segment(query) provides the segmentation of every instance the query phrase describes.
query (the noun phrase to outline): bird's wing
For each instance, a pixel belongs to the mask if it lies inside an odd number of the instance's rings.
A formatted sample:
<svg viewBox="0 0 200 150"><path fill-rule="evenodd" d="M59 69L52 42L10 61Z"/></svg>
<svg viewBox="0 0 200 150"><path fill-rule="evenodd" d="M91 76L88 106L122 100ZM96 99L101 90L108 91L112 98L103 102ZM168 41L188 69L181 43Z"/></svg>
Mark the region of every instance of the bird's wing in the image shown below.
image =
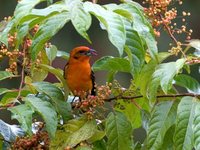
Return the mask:
<svg viewBox="0 0 200 150"><path fill-rule="evenodd" d="M65 80L66 78L66 73L69 62L68 61L64 67L64 74L63 75Z"/></svg>
<svg viewBox="0 0 200 150"><path fill-rule="evenodd" d="M95 80L94 72L91 70L91 74L92 86L91 95L94 95L95 97L96 93Z"/></svg>

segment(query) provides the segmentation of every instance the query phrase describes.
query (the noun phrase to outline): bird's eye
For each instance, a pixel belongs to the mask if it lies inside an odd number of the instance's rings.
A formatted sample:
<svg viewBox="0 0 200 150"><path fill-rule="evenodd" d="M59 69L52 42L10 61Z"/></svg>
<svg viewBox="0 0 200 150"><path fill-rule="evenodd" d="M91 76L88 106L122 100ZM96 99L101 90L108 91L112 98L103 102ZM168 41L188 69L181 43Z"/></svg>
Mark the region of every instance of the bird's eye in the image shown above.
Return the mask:
<svg viewBox="0 0 200 150"><path fill-rule="evenodd" d="M81 54L82 54L86 52L82 50L78 52L80 53Z"/></svg>

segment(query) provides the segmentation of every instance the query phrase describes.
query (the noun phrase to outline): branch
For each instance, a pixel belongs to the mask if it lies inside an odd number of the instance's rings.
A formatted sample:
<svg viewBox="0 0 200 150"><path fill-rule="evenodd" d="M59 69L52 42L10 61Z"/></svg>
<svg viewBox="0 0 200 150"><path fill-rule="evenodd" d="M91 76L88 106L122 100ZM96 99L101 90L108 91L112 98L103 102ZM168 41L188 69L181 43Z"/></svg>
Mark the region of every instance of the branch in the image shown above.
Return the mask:
<svg viewBox="0 0 200 150"><path fill-rule="evenodd" d="M200 97L200 94L188 93L183 93L179 94L173 94L163 95L159 95L155 98L165 98L170 97L174 98L179 97L189 96L194 97ZM145 96L140 95L138 96L126 96L118 95L118 96L107 99L104 100L109 102L113 100L124 99L130 100L135 99L141 98Z"/></svg>
<svg viewBox="0 0 200 150"><path fill-rule="evenodd" d="M21 80L20 85L18 91L19 89L18 95L16 99L18 100L20 98L21 94L22 86L23 88L24 78L25 74L23 73L25 73L25 69L26 57L25 55L27 47L27 43L25 42L24 41L23 47L23 51L24 55L23 56L23 60L21 74Z"/></svg>

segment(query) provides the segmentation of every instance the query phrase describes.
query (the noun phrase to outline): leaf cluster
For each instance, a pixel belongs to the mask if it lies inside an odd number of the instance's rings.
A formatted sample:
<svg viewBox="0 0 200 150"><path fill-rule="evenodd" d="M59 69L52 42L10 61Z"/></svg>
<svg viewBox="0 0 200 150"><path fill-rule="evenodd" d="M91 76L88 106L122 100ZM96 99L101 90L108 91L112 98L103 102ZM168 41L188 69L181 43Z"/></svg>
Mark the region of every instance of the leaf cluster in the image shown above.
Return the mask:
<svg viewBox="0 0 200 150"><path fill-rule="evenodd" d="M22 70L21 74L17 75L7 71L0 71L0 81L5 79L22 77L19 89L0 88L0 94L2 97L0 101L0 105L2 109L6 109L12 113L12 119L16 119L27 136L32 136L33 133L32 126L36 117L45 122L45 128L51 140L50 149L84 149L88 150L92 149L127 150L150 149L154 150L165 149L200 149L200 136L199 132L200 124L199 118L200 114L199 107L200 85L198 81L190 75L190 69L192 65L190 62L193 55L198 64L199 41L191 41L185 52L191 47L197 48L195 54L190 53L179 57L173 61L168 60L172 53L167 52L158 52L157 42L154 36L154 31L151 24L145 14L142 6L136 2L125 0L119 4L109 3L111 4L101 5L87 1L75 0L63 0L55 3L51 0L47 0L47 7L38 10L35 6L43 2L45 0L20 0L17 5L12 18L7 24L0 34L0 40L1 44L7 47L10 52L15 48L24 53L22 60ZM69 92L61 69L52 67L53 60L58 57L68 60L69 54L66 52L58 50L55 45L48 45L49 40L70 21L78 33L90 43L92 42L87 32L92 24L92 17L95 17L99 22L101 30L106 30L110 42L115 46L119 57L105 56L96 61L92 67L94 71L99 71L106 70L108 74L107 81L112 83L110 99L105 99L105 106L106 110L96 109L92 119L88 119L86 115L79 110L78 115L71 106ZM133 78L128 89L121 87L114 79L117 72L122 72L130 74ZM13 142L16 137L11 134L7 135L7 131L12 131L12 128L4 123L0 123L0 132L5 141ZM140 127L146 131L146 136L143 142L134 141L133 132ZM8 34L12 34L17 33L16 39L14 47L9 49L9 38ZM49 72L58 79L58 83L50 83L44 81ZM28 37L32 41L29 48L24 48L24 42ZM29 33L36 25L40 27L35 34ZM187 92L184 94L180 94L177 87L181 87ZM107 104L113 104L111 101L115 102L110 108ZM29 74L26 74L26 69L28 69ZM14 139L7 137L10 135Z"/></svg>

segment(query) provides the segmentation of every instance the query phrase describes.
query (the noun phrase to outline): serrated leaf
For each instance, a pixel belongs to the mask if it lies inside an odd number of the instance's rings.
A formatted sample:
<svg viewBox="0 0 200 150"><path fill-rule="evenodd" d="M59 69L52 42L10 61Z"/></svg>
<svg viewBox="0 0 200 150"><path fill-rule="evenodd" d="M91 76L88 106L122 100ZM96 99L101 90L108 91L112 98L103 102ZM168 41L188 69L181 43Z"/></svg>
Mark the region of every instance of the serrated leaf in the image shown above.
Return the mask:
<svg viewBox="0 0 200 150"><path fill-rule="evenodd" d="M16 77L17 76L12 73L7 71L0 71L0 81L8 78Z"/></svg>
<svg viewBox="0 0 200 150"><path fill-rule="evenodd" d="M26 105L30 106L33 110L37 112L41 115L45 122L45 127L51 138L52 138L56 135L55 134L57 128L58 120L56 110L55 112L54 108L50 102L44 101L43 101L39 98L32 96L28 96L30 97L26 97L22 100L24 100Z"/></svg>
<svg viewBox="0 0 200 150"><path fill-rule="evenodd" d="M175 80L175 84L179 86L185 87L188 91L188 92L193 93L200 94L200 85L198 81L192 77L188 75L184 74L179 74L181 75L176 76L174 80Z"/></svg>
<svg viewBox="0 0 200 150"><path fill-rule="evenodd" d="M31 48L31 57L34 61L35 60L39 51L43 49L45 42L48 40L60 30L69 20L69 13L64 11L65 12L57 13L55 14L45 20L44 21L40 26L38 31L35 35L33 39L32 45Z"/></svg>
<svg viewBox="0 0 200 150"><path fill-rule="evenodd" d="M174 145L176 149L177 150L185 150L192 149L193 141L192 125L194 118L195 102L195 98L189 97L183 97L180 102L177 109L177 115L175 131L174 138Z"/></svg>
<svg viewBox="0 0 200 150"><path fill-rule="evenodd" d="M158 66L153 74L153 78L151 84L150 83L149 87L150 93L148 94L152 96L150 97L154 97L156 92L157 92L158 84L160 84L162 89L166 95L168 91L171 88L173 79L175 76L175 75L179 73L183 66L186 60L184 59L179 59L175 62L163 63L159 65ZM151 91L153 85L157 87L153 88L154 90Z"/></svg>
<svg viewBox="0 0 200 150"><path fill-rule="evenodd" d="M0 133L6 141L13 142L15 141L17 137L25 136L24 135L24 131L16 125L10 125L6 123L2 120L0 118Z"/></svg>
<svg viewBox="0 0 200 150"><path fill-rule="evenodd" d="M116 111L115 114L112 112L109 114L106 120L106 134L108 139L107 144L107 150L131 150L132 140L131 138L132 134L132 129L131 124L127 119L123 113L119 112Z"/></svg>
<svg viewBox="0 0 200 150"><path fill-rule="evenodd" d="M94 15L100 22L104 26L108 33L108 37L111 43L117 48L120 55L120 57L123 53L123 50L125 45L126 35L125 29L123 21L119 15L113 12L109 11L97 4L94 4L90 2L85 2L84 5L84 9Z"/></svg>
<svg viewBox="0 0 200 150"><path fill-rule="evenodd" d="M138 32L140 36L144 39L148 47L148 49L152 58L157 59L157 51L158 53L157 43L154 36L154 32L152 27L150 23L144 15L144 14L138 6L134 3L128 2L129 3L120 4L119 6L123 9L127 10L128 11L132 14L133 18L134 18L132 24L133 29Z"/></svg>
<svg viewBox="0 0 200 150"><path fill-rule="evenodd" d="M89 13L85 11L83 6L83 2L82 2L79 0L73 0L75 1L71 1L69 5L70 5L70 11L69 9L70 17L71 21L77 32L87 40L87 41L91 43L91 41L86 31L88 30L91 25L92 21L91 15Z"/></svg>
<svg viewBox="0 0 200 150"><path fill-rule="evenodd" d="M95 62L92 67L94 71L106 70L111 71L115 71L126 72L130 73L131 71L131 69L130 64L128 60L124 58L121 58L109 56L104 56L106 57L103 57Z"/></svg>
<svg viewBox="0 0 200 150"><path fill-rule="evenodd" d="M71 105L65 101L65 100L64 96L62 92L59 88L52 84L47 82L35 82L37 83L32 83L32 84L36 89L39 92L44 94L48 96L54 105L53 105L56 109L59 114L63 117L64 121L65 121L69 120L72 116L71 115Z"/></svg>
<svg viewBox="0 0 200 150"><path fill-rule="evenodd" d="M196 98L196 106L194 112L194 116L193 127L194 141L194 147L196 150L200 149L200 122L199 124L200 120L200 104L199 99Z"/></svg>
<svg viewBox="0 0 200 150"><path fill-rule="evenodd" d="M161 102L157 105L155 107L153 110L151 118L149 122L149 126L147 134L147 145L148 149L154 150L158 150L162 146L165 135L165 134L170 127L175 123L176 115L176 111L177 103L173 103L172 101L163 101L165 102Z"/></svg>
<svg viewBox="0 0 200 150"><path fill-rule="evenodd" d="M50 47L45 48L47 56L50 62L51 62L56 58L57 52L57 47L55 45L51 45Z"/></svg>
<svg viewBox="0 0 200 150"><path fill-rule="evenodd" d="M22 104L8 109L10 112L11 110L12 115L12 119L17 119L21 125L21 128L30 135L32 134L32 115L34 112L30 107L24 104Z"/></svg>

